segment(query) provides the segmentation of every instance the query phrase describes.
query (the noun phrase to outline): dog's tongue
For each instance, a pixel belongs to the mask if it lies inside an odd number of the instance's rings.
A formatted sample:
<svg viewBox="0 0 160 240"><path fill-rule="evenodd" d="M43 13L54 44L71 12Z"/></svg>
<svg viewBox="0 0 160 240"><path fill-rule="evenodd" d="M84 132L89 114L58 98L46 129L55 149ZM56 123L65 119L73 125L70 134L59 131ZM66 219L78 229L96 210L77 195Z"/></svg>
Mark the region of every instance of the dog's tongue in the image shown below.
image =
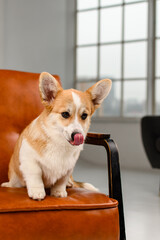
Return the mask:
<svg viewBox="0 0 160 240"><path fill-rule="evenodd" d="M73 145L78 145L83 144L84 140L84 138L82 134L80 133L76 133L74 136L74 141L69 142Z"/></svg>

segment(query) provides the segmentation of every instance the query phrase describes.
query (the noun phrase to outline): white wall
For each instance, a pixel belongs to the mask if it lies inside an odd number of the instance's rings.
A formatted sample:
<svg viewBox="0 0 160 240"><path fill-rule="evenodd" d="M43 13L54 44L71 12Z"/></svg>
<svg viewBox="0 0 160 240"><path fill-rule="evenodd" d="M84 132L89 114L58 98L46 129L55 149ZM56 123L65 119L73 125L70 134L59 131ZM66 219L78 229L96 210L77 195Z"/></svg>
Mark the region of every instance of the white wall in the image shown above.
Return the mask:
<svg viewBox="0 0 160 240"><path fill-rule="evenodd" d="M0 0L0 67L3 67L4 65L4 0Z"/></svg>
<svg viewBox="0 0 160 240"><path fill-rule="evenodd" d="M93 120L91 124L90 132L94 132L109 133L111 134L111 138L116 142L118 146L120 159L120 163L121 167L126 168L149 170L151 167L148 161L142 145L141 136L140 122L127 122L129 121L123 122L110 122L106 121L106 123L102 122L97 123L99 122ZM98 163L102 165L106 165L106 155L105 150L101 147L95 147L88 145L87 145L81 155L81 158L91 162Z"/></svg>
<svg viewBox="0 0 160 240"><path fill-rule="evenodd" d="M46 71L58 74L61 76L62 82L64 88L69 88L73 86L74 72L74 26L75 22L74 7L75 1L73 0L20 0L0 0L0 67L3 68L13 69L36 72ZM126 168L149 169L150 167L142 146L140 132L140 123L136 122L98 122L94 121L91 126L91 131L104 132L110 132L114 140L117 142L120 154L120 160L121 166ZM103 148L91 147L86 146L87 150L82 153L81 159L87 159L88 161L105 164L105 152Z"/></svg>
<svg viewBox="0 0 160 240"><path fill-rule="evenodd" d="M35 72L47 71L51 73L55 73L60 75L62 80L63 86L66 87L66 83L71 86L73 81L71 73L73 70L73 66L67 61L68 57L72 58L73 54L73 49L70 47L73 46L74 36L73 32L74 28L68 32L67 27L74 15L70 12L74 13L74 0L46 0L48 1L40 0L0 0L0 37L0 44L4 38L4 43L0 45L3 46L4 51L2 54L2 47L0 48L1 54L1 58L0 67L4 68ZM70 34L70 39L68 35L68 34Z"/></svg>

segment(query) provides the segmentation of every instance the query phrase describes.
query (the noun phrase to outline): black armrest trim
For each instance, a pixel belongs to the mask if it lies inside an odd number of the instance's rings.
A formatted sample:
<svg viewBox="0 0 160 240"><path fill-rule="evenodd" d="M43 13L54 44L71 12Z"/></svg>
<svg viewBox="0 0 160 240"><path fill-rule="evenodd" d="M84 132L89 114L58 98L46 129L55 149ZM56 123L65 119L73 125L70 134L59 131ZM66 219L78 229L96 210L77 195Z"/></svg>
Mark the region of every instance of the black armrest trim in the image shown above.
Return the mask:
<svg viewBox="0 0 160 240"><path fill-rule="evenodd" d="M121 184L121 179L120 170L119 157L118 150L116 145L112 139L110 139L110 134L89 133L88 133L86 138L85 143L88 144L104 146L106 150L107 154L108 166L109 189L109 197L113 198L117 200L118 200L119 204L118 208L119 208L120 228L120 240L124 240L126 239L125 228L124 214L123 205L122 189Z"/></svg>

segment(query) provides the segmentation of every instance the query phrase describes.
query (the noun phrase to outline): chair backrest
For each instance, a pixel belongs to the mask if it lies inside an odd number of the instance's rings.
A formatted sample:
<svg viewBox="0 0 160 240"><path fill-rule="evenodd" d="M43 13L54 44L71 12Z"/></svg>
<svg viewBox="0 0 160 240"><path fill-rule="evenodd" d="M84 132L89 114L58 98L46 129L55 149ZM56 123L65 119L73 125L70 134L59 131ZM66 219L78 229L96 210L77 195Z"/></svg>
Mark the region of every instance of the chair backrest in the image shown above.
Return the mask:
<svg viewBox="0 0 160 240"><path fill-rule="evenodd" d="M39 73L33 73L16 71L8 70L0 70L0 183L8 180L8 164L14 148L15 143L23 129L35 118L38 116L43 109L43 106L41 102L38 83L39 77ZM60 82L60 78L56 75L53 76Z"/></svg>

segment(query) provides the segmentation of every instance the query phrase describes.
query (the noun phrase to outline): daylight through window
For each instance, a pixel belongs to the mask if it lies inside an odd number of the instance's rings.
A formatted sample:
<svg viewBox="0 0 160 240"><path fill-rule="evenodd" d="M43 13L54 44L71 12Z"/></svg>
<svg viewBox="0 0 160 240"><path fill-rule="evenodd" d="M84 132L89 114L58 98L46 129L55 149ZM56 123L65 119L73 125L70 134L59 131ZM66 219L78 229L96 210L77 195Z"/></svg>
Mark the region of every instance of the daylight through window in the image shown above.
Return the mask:
<svg viewBox="0 0 160 240"><path fill-rule="evenodd" d="M76 30L76 74L75 78L76 86L79 90L84 90L100 79L109 78L113 81L112 90L108 98L104 102L98 113L99 116L118 117L140 117L143 115L147 114L147 102L148 58L148 27L149 17L148 1L134 0L77 0L77 8L76 13L77 19ZM155 80L156 91L155 92L156 112L160 114L160 22L160 0L156 0L156 34L155 39L156 43Z"/></svg>

